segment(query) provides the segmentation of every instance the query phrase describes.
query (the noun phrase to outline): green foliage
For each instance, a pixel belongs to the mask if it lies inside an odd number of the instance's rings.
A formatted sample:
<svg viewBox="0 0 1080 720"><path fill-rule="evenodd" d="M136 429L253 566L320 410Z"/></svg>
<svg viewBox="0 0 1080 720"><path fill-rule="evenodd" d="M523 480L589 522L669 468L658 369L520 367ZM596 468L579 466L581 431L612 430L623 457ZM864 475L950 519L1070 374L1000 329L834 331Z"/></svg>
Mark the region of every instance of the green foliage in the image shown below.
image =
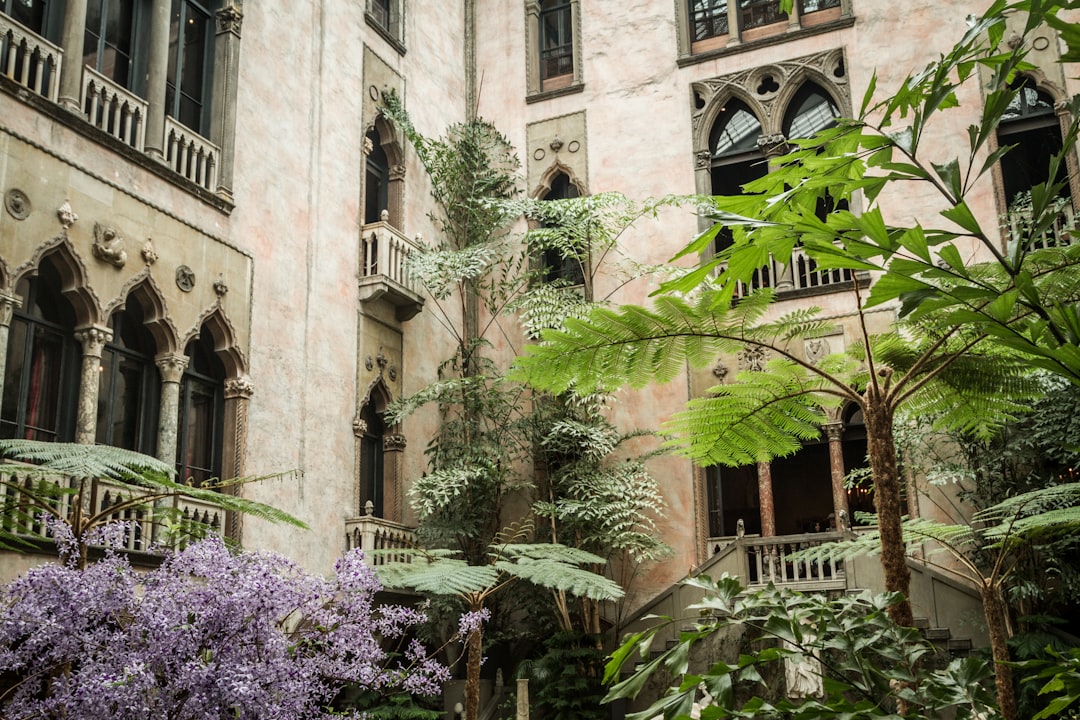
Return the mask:
<svg viewBox="0 0 1080 720"><path fill-rule="evenodd" d="M1075 648L1063 653L1048 647L1047 652L1051 659L1027 661L1016 665L1031 673L1024 681L1033 684L1042 683L1038 688L1038 697L1049 696L1044 699L1045 706L1032 716L1032 720L1044 720L1045 718L1076 717L1075 703L1080 699L1080 648ZM1065 713L1072 707L1072 712Z"/></svg>
<svg viewBox="0 0 1080 720"><path fill-rule="evenodd" d="M553 720L603 720L608 717L608 709L601 704L605 694L601 681L603 659L598 638L575 632L558 632L549 637L544 643L545 653L537 660L527 664L527 674L530 681L530 696L535 697L540 706L543 717Z"/></svg>
<svg viewBox="0 0 1080 720"><path fill-rule="evenodd" d="M959 659L935 669L931 647L914 628L899 627L888 617L887 609L900 600L894 595L827 597L821 594L805 595L791 589L771 587L749 593L736 579L725 576L716 581L701 575L685 582L706 592L704 599L686 609L696 618L664 619L664 624L628 637L606 666L605 682L612 684L607 699L636 697L649 679L662 670L676 679L665 695L648 708L628 716L629 720L647 720L662 714L667 719L689 716L697 703L701 718L779 718L800 720L940 717L951 712L958 718L991 717L996 706L987 688L991 677L987 662L972 658ZM813 677L820 677L820 690L796 699L773 678L783 677L789 663L802 663ZM653 656L650 643L660 628L676 622L681 629L676 644ZM739 640L739 652L728 657L702 659L700 652L723 637ZM639 653L644 662L628 676L621 674Z"/></svg>

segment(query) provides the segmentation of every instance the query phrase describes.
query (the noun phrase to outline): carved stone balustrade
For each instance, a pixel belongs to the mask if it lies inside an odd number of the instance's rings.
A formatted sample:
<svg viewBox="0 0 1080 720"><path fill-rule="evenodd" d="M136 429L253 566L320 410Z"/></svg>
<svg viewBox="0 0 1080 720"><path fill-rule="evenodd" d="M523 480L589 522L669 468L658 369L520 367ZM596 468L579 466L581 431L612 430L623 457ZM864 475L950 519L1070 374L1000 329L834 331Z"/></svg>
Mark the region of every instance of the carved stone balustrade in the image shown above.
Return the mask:
<svg viewBox="0 0 1080 720"><path fill-rule="evenodd" d="M1057 213L1049 227L1039 228L1033 227L1031 208L1013 210L1005 215L1002 230L1008 250L1011 254L1011 243L1018 238L1028 239L1028 250L1034 250L1067 246L1076 242L1077 233L1075 212L1071 204L1061 200Z"/></svg>
<svg viewBox="0 0 1080 720"><path fill-rule="evenodd" d="M81 104L87 120L96 127L141 152L145 149L146 118L149 106L146 101L120 86L110 79L89 67L83 67Z"/></svg>
<svg viewBox="0 0 1080 720"><path fill-rule="evenodd" d="M396 550L416 547L415 530L416 529L369 514L364 516L346 520L346 549L350 550L358 548L364 551L370 565L379 565L398 560L408 560L406 557L395 558L392 553L375 557L370 556L371 550Z"/></svg>
<svg viewBox="0 0 1080 720"><path fill-rule="evenodd" d="M62 49L51 43L5 14L0 13L0 72L29 90L56 103L58 94Z"/></svg>
<svg viewBox="0 0 1080 720"><path fill-rule="evenodd" d="M744 297L752 291L767 287L774 288L780 296L790 293L798 296L846 290L851 288L853 280L858 278L862 287L869 280L849 270L827 270L819 269L816 262L808 256L801 247L795 247L792 253L790 264L786 266L770 256L769 263L756 270L750 283L739 282L734 297Z"/></svg>
<svg viewBox="0 0 1080 720"><path fill-rule="evenodd" d="M166 116L165 121L165 146L167 164L179 174L207 190L213 192L217 190L217 177L220 154L218 147L171 117Z"/></svg>
<svg viewBox="0 0 1080 720"><path fill-rule="evenodd" d="M360 300L365 303L379 301L387 303L394 307L397 320L403 322L413 318L423 308L424 300L419 293L419 285L409 274L406 263L407 257L417 249L414 243L384 219L379 222L365 224L361 233L361 245Z"/></svg>

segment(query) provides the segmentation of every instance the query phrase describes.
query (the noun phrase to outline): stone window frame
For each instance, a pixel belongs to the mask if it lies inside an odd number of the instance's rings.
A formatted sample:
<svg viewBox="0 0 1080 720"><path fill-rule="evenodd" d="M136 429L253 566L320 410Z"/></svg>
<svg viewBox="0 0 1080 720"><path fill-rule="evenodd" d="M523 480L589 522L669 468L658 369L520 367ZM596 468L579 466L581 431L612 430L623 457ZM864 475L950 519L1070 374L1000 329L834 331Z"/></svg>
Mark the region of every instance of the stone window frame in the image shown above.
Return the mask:
<svg viewBox="0 0 1080 720"><path fill-rule="evenodd" d="M526 102L531 103L565 95L584 91L581 21L581 0L569 0L572 41L572 73L545 80L541 80L540 62L541 48L540 43L541 37L540 18L541 0L525 0L526 58Z"/></svg>
<svg viewBox="0 0 1080 720"><path fill-rule="evenodd" d="M400 230L404 230L404 193L406 169L404 151L404 147L394 125L380 113L370 124L363 129L363 146L364 176L366 182L366 168L368 149L366 141L369 134L374 130L380 138L380 147L386 156L388 168L387 187L387 221L391 226ZM360 218L366 217L366 207L361 207ZM366 188L361 194L362 203L366 203Z"/></svg>
<svg viewBox="0 0 1080 720"><path fill-rule="evenodd" d="M401 423L389 424L384 421L382 440L382 509L381 518L393 522L404 523L406 510L402 479L404 468L404 453L407 443ZM363 400L359 403L353 425L355 441L355 484L354 493L356 506L360 517L368 514L364 506L363 477L364 460L362 456L364 436L367 432L366 421L361 417L370 404L377 415L384 415L386 407L394 400L393 392L382 374L382 366L380 362L380 375L368 385Z"/></svg>
<svg viewBox="0 0 1080 720"><path fill-rule="evenodd" d="M739 10L736 0L728 0L728 34L693 41L691 5L695 0L675 0L677 48L677 64L681 67L759 47L852 26L855 20L852 6L853 0L840 0L839 7L825 9L804 15L800 14L801 2L796 2L786 21L744 31L740 31Z"/></svg>
<svg viewBox="0 0 1080 720"><path fill-rule="evenodd" d="M570 166L556 160L544 172L537 186L531 193L531 198L539 200L546 200L556 179L561 175L566 177L569 184L577 190L577 198L585 198L591 194L586 185L578 176ZM581 288L587 297L591 297L592 291L592 258L590 254L581 262L582 281L572 286ZM532 258L533 267L538 270L545 266L542 250ZM528 226L530 230L539 228L540 224L534 220L528 220Z"/></svg>
<svg viewBox="0 0 1080 720"><path fill-rule="evenodd" d="M407 52L404 42L405 6L405 0L385 0L386 9L376 9L376 4L382 0L365 0L365 22L381 36L398 54L403 55ZM388 16L385 22L379 16L384 13Z"/></svg>

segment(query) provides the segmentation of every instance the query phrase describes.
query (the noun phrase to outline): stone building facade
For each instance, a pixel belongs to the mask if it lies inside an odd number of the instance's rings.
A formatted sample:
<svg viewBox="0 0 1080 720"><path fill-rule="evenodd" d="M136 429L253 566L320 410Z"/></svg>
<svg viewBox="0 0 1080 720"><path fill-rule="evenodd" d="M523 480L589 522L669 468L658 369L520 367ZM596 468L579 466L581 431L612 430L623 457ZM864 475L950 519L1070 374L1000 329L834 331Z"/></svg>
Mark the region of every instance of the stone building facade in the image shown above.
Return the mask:
<svg viewBox="0 0 1080 720"><path fill-rule="evenodd" d="M775 0L639 0L627 4L580 0L366 0L362 2L259 0L4 0L0 8L0 375L3 379L0 435L115 444L174 461L183 479L300 472L247 487L244 493L292 512L313 528L307 533L254 521L230 522L246 546L283 551L319 572L371 532L404 533L411 523L406 488L425 468L423 449L438 419L423 412L396 427L382 421L386 404L431 383L449 342L399 263L419 236L434 238L428 189L419 160L379 111L384 92L397 91L421 133L436 135L474 110L506 133L522 160L522 185L533 198L616 190L637 198L675 193L730 193L765 170L787 143L853 111L876 69L878 88L889 88L953 43L982 2L889 4L867 0L796 0L793 13L782 15ZM743 531L787 535L860 502L837 482L865 454L858 415L841 411L822 439L792 461L734 471L697 469L675 457L654 460L669 507L660 527L676 554L633 587L630 605L639 605L707 559L718 539ZM788 308L811 301L836 322L803 348L808 359L841 348L854 337L850 281L797 264L766 269ZM764 358L745 354L667 385L624 396L613 412L625 427L656 427L691 397ZM1030 107L1015 137L1044 139L1058 130L1057 103L1076 89L1057 63L1058 40L1048 33L1035 38ZM663 264L704 226L685 209L641 225L625 237L623 252L644 263ZM983 222L1006 213L1011 168L973 195L972 209ZM955 124L940 126L931 140L948 147L978 118L978 87L970 86ZM594 295L641 302L654 287L647 278L621 286L601 276ZM934 199L917 191L884 209L896 219L931 213Z"/></svg>

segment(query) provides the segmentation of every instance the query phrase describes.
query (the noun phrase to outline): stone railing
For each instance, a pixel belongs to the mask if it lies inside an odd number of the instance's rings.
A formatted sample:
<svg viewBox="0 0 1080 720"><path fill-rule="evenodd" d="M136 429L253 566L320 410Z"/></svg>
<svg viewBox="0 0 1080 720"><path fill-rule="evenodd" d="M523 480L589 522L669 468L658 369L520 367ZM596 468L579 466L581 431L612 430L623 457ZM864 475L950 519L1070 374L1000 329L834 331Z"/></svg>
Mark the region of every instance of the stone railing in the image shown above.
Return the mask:
<svg viewBox="0 0 1080 720"><path fill-rule="evenodd" d="M382 276L413 292L418 292L418 285L408 272L405 263L409 255L417 249L416 245L390 224L385 210L381 221L364 225L362 233L361 252L361 277Z"/></svg>
<svg viewBox="0 0 1080 720"><path fill-rule="evenodd" d="M742 577L750 587L769 584L803 587L809 586L819 590L833 585L837 590L846 586L844 562L827 553L804 553L796 559L792 555L819 546L823 543L842 540L843 534L836 532L767 537L745 538L740 539L743 568Z"/></svg>
<svg viewBox="0 0 1080 720"><path fill-rule="evenodd" d="M1017 238L1026 238L1028 242L1028 250L1034 250L1067 246L1076 242L1076 221L1075 212L1070 202L1060 201L1053 221L1049 227L1039 232L1032 226L1032 213L1030 208L1013 210L1005 215L1002 230L1007 242Z"/></svg>
<svg viewBox="0 0 1080 720"><path fill-rule="evenodd" d="M744 297L752 291L771 286L779 293L799 291L811 291L832 286L838 289L849 288L854 278L852 270L820 270L813 259L807 256L802 247L795 247L792 253L790 265L785 266L770 256L769 263L755 271L750 283L738 282L735 297Z"/></svg>
<svg viewBox="0 0 1080 720"><path fill-rule="evenodd" d="M369 556L372 550L391 551L416 547L415 530L402 524L376 517L369 512L366 516L346 520L346 549L350 550L360 548L369 558L371 565L379 565L395 561L409 561L405 554L397 558L392 552L373 557Z"/></svg>
<svg viewBox="0 0 1080 720"><path fill-rule="evenodd" d="M224 526L224 511L214 505L189 498L173 498L157 501L156 508L150 504L129 506L110 513L110 508L116 507L143 493L141 488L109 480L85 483L84 492L90 496L83 500L84 517L104 514L109 521L124 522L127 526L122 545L127 551L152 551L158 547L174 546L188 536L208 532L220 535ZM42 516L28 502L29 496L47 497L55 515L61 518L69 517L78 482L75 478L41 479L14 472L0 474L0 508L3 512L4 529L31 539L51 540L52 536ZM163 503L176 510L176 517L167 523L160 521L164 516ZM39 490L41 483L52 484L51 488ZM25 487L25 492L13 486Z"/></svg>
<svg viewBox="0 0 1080 720"><path fill-rule="evenodd" d="M143 151L145 147L145 129L148 106L147 102L91 68L83 67L81 104L86 118L91 124L137 150Z"/></svg>
<svg viewBox="0 0 1080 720"><path fill-rule="evenodd" d="M165 137L166 159L169 166L179 174L203 188L212 192L216 191L217 181L217 174L220 152L218 147L168 115L165 119Z"/></svg>
<svg viewBox="0 0 1080 720"><path fill-rule="evenodd" d="M58 94L62 49L46 40L5 14L0 13L0 71L9 78L37 94L56 102Z"/></svg>

